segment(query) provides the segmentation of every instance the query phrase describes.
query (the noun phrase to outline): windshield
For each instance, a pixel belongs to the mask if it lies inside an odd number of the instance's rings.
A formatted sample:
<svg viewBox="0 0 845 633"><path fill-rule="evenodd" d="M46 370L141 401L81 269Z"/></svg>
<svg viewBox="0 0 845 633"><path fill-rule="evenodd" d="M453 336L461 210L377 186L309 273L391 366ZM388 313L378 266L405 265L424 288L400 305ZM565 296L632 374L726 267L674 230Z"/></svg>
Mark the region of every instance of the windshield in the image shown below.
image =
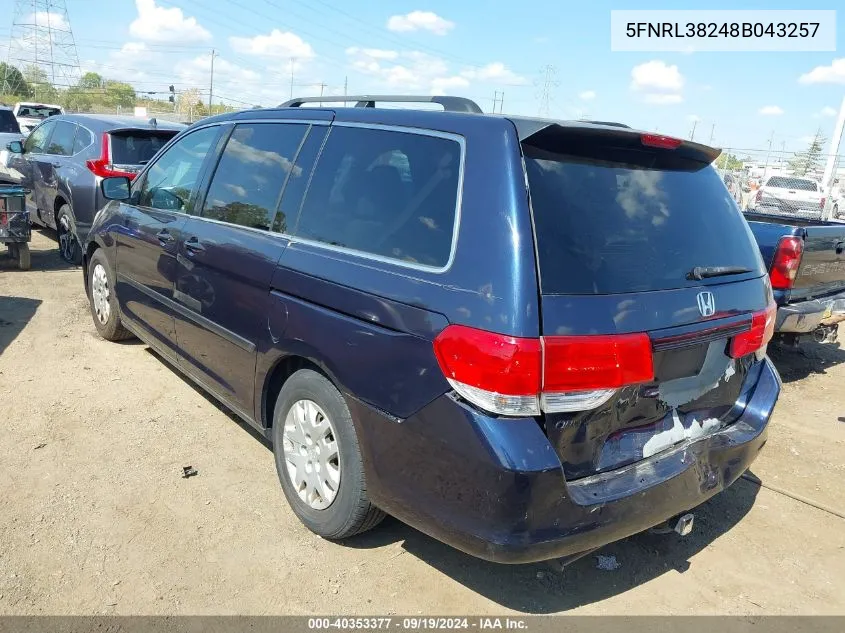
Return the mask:
<svg viewBox="0 0 845 633"><path fill-rule="evenodd" d="M669 289L709 283L725 283L725 277L701 282L686 278L695 267L727 266L747 269L757 275L764 274L759 253L748 226L717 172L711 166L699 163L692 169L689 164L674 170L665 150L630 152L612 148L591 150L592 158L557 155L525 146L526 165L535 226L542 292L546 294L609 294ZM662 152L660 169L650 167L658 161L656 152Z"/></svg>
<svg viewBox="0 0 845 633"><path fill-rule="evenodd" d="M61 114L61 109L57 107L47 106L29 106L23 105L19 108L17 116L23 118L29 118L42 119Z"/></svg>
<svg viewBox="0 0 845 633"><path fill-rule="evenodd" d="M817 184L813 181L808 179L774 176L767 181L766 186L768 187L789 189L816 192L817 190Z"/></svg>
<svg viewBox="0 0 845 633"><path fill-rule="evenodd" d="M144 165L178 132L174 131L154 131L132 130L132 131L111 133L111 156L114 164L123 165Z"/></svg>

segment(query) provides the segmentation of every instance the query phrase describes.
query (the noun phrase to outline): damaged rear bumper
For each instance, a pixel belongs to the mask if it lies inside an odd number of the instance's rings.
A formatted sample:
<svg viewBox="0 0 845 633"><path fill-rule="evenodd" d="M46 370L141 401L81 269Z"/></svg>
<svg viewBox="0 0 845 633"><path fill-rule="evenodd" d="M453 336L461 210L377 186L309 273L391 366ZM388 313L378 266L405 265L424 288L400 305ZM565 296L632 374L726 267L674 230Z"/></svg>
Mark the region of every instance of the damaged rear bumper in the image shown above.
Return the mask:
<svg viewBox="0 0 845 633"><path fill-rule="evenodd" d="M776 333L794 333L799 334L810 333L822 326L828 326L837 324L845 319L845 293L842 293L823 298L799 302L781 306L778 309L776 321Z"/></svg>
<svg viewBox="0 0 845 633"><path fill-rule="evenodd" d="M565 480L561 463L544 433L533 419L491 418L445 395L414 416L397 424L359 401L349 400L361 444L369 494L376 505L419 530L474 556L501 563L524 563L568 557L585 552L645 530L698 505L732 484L751 465L766 441L766 428L781 389L780 376L767 358L760 364L756 385L743 394L735 407L743 412L735 422L705 437L687 440L629 466L572 481Z"/></svg>

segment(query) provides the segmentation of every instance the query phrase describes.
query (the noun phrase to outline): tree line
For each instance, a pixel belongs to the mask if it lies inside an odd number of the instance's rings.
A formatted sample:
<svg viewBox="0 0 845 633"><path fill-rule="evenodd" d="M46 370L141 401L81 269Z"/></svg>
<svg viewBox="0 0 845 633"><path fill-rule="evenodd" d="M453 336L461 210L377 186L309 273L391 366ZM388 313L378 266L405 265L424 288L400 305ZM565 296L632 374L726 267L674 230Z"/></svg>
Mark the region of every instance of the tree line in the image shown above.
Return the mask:
<svg viewBox="0 0 845 633"><path fill-rule="evenodd" d="M53 85L42 68L34 65L21 69L0 61L0 102L34 101L62 105L67 111L88 112L101 109L131 108L135 106L148 106L159 110L172 108L191 120L236 109L221 104L212 104L211 111L203 101L199 90L191 89L180 92L173 105L165 101L138 95L129 83L105 78L96 72L87 72L73 86L63 87Z"/></svg>

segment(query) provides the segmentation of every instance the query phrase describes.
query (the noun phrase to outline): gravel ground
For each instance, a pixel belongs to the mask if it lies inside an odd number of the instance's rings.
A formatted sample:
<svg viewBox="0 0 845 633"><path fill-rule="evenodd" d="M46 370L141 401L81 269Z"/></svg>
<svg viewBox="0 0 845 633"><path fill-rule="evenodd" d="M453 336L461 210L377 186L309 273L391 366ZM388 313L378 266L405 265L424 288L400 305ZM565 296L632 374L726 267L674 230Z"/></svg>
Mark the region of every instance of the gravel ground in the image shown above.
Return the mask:
<svg viewBox="0 0 845 633"><path fill-rule="evenodd" d="M591 555L559 573L545 565L499 566L470 558L390 518L374 531L341 545L320 540L301 526L287 506L278 483L269 447L137 341L111 344L95 336L79 269L65 267L57 256L52 235L34 233L32 271L22 273L0 254L0 405L4 426L0 441L0 614L482 614L570 612L588 614L845 614L845 521L835 513L845 514L845 351L838 346L805 344L800 352L776 349L771 352L785 382L766 448L751 470L764 487L742 480L697 510L695 529L690 537L640 535L606 547L600 555L615 557L615 565ZM828 511L803 503L766 486L808 499ZM183 480L182 466L194 465L199 475Z"/></svg>

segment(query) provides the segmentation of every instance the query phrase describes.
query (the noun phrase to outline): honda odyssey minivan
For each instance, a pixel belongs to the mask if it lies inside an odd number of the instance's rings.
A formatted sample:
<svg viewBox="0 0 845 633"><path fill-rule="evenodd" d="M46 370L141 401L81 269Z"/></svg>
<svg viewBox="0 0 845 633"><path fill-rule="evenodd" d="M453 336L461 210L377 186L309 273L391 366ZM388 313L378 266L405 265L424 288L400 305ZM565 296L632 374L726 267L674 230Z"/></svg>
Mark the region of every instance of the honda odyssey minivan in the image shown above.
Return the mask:
<svg viewBox="0 0 845 633"><path fill-rule="evenodd" d="M749 467L766 441L766 428L780 391L780 379L765 353L774 326L772 292L758 249L735 202L712 165L719 151L698 143L634 130L622 124L547 120L483 114L472 101L450 97L416 98L441 104L445 111L379 108L380 97L346 97L360 107L304 107L310 99L204 119L178 135L133 179L105 178L101 188L111 202L96 215L84 252L84 277L95 328L107 340L136 336L271 440L283 494L305 527L328 539L342 539L374 527L387 513L474 556L509 564L575 556L683 515L731 484Z"/></svg>

